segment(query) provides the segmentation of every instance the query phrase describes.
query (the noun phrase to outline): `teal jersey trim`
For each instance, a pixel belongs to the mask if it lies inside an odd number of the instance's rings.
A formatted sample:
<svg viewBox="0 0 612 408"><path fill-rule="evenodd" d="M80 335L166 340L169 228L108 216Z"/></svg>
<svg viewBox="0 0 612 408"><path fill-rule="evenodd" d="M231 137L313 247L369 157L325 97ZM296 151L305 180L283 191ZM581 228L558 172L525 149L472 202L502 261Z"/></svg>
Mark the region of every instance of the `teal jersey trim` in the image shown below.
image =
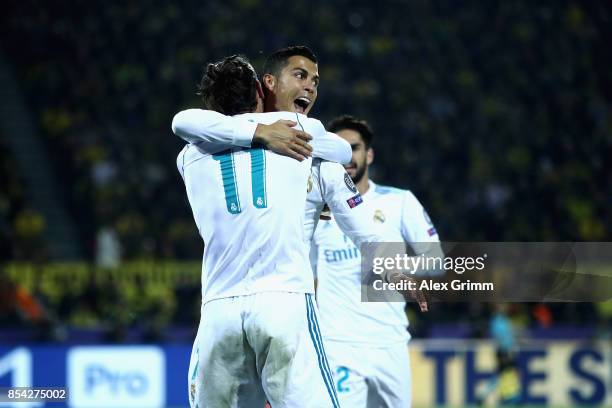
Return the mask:
<svg viewBox="0 0 612 408"><path fill-rule="evenodd" d="M227 210L232 214L237 214L241 212L240 202L237 189L234 161L232 152L226 152L213 155L213 159L220 161L222 179Z"/></svg>
<svg viewBox="0 0 612 408"><path fill-rule="evenodd" d="M265 180L266 170L266 160L265 151L261 148L255 148L250 150L251 160L252 188L253 198L253 205L257 208L267 208L266 179Z"/></svg>
<svg viewBox="0 0 612 408"><path fill-rule="evenodd" d="M233 152L228 150L212 155L213 159L219 161L220 163L226 207L229 213L234 214L238 214L242 212L237 186L235 165ZM262 209L268 207L267 196L266 171L266 155L263 148L254 148L249 150L249 154L251 159L251 185L253 196L253 205L257 208Z"/></svg>

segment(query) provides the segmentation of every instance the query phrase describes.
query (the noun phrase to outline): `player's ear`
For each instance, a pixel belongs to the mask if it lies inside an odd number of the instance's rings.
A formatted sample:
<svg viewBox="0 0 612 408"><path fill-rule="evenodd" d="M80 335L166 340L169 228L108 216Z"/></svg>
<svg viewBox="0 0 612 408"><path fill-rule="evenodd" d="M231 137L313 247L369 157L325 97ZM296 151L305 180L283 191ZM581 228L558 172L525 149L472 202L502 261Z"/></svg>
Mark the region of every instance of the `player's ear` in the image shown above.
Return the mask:
<svg viewBox="0 0 612 408"><path fill-rule="evenodd" d="M370 166L374 159L374 150L370 147L369 146L367 150L366 157L367 165Z"/></svg>
<svg viewBox="0 0 612 408"><path fill-rule="evenodd" d="M269 92L272 92L275 86L276 82L275 76L269 73L267 73L263 75L263 85L265 89Z"/></svg>

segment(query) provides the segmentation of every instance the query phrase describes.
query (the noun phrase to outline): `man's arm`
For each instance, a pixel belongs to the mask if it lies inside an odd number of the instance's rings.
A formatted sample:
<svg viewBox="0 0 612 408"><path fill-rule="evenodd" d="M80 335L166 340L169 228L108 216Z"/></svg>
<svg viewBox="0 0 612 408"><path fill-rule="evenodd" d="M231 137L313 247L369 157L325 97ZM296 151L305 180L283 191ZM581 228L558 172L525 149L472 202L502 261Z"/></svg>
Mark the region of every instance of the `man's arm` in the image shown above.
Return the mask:
<svg viewBox="0 0 612 408"><path fill-rule="evenodd" d="M250 122L246 119L234 118L213 111L198 109L187 109L176 114L173 119L172 124L172 130L177 136L190 143L200 143L217 145L250 147L252 143L257 123Z"/></svg>
<svg viewBox="0 0 612 408"><path fill-rule="evenodd" d="M363 243L385 242L384 233L379 225L374 223L362 202L362 198L358 191L353 190L354 184L345 181L349 176L341 165L332 162L320 161L319 174L320 190L323 198L330 208L333 215L340 228L353 242L359 249ZM428 311L428 305L422 291L403 291L404 296L413 299L418 302L421 311ZM390 270L382 276L386 281L397 283L401 281L414 280L413 277L394 270ZM389 246L382 245L377 248L377 256L388 257L393 257L395 254Z"/></svg>
<svg viewBox="0 0 612 408"><path fill-rule="evenodd" d="M385 242L384 232L378 224L374 223L362 203L362 198L356 189L352 190L354 184L345 182L346 178L350 178L342 166L337 163L321 161L319 174L320 188L323 199L328 205L340 229L360 248L363 243ZM404 240L413 247L416 256L435 257L444 257L437 236L426 239L424 235L428 234L427 229L423 229L423 233L419 235L404 235ZM435 276L441 272L436 268L427 269L423 268L415 271L408 271L414 276L426 275ZM412 213L422 210L422 206L418 207L413 206ZM405 213L403 220L412 220L416 218L410 215L407 219ZM420 217L424 219L423 211Z"/></svg>
<svg viewBox="0 0 612 408"><path fill-rule="evenodd" d="M410 191L406 191L403 195L401 221L401 232L405 242L409 244L417 257L421 255L431 258L439 258L444 259L444 254L442 249L437 231L427 212L415 196ZM416 272L417 276L422 277L438 277L445 274L444 268L432 268L425 270L420 270Z"/></svg>
<svg viewBox="0 0 612 408"><path fill-rule="evenodd" d="M313 144L313 157L321 158L325 160L342 164L347 164L351 162L352 158L352 148L348 142L334 133L329 132L325 132L325 135L317 139Z"/></svg>
<svg viewBox="0 0 612 408"><path fill-rule="evenodd" d="M345 178L350 179L344 168L340 164L327 161L318 161L319 171L319 187L323 200L329 207L339 227L353 242L357 247L361 247L362 243L381 242L384 240L379 226L375 224L367 214L367 210L362 204L362 198L352 183L346 183Z"/></svg>
<svg viewBox="0 0 612 408"><path fill-rule="evenodd" d="M312 144L313 148L313 157L342 164L346 164L350 162L352 157L352 149L350 145L347 141L333 133L326 131L322 123L316 119L306 117L305 115L294 113L297 122L299 127L313 136Z"/></svg>
<svg viewBox="0 0 612 408"><path fill-rule="evenodd" d="M236 146L249 147L254 143L258 143L275 152L301 161L310 156L313 148L307 143L313 138L305 132L292 127L297 123L289 120L279 120L271 124L265 124L252 122L245 118L227 116L214 111L198 109L187 109L176 114L172 122L172 129L175 134L190 143L197 143L205 149L218 150Z"/></svg>

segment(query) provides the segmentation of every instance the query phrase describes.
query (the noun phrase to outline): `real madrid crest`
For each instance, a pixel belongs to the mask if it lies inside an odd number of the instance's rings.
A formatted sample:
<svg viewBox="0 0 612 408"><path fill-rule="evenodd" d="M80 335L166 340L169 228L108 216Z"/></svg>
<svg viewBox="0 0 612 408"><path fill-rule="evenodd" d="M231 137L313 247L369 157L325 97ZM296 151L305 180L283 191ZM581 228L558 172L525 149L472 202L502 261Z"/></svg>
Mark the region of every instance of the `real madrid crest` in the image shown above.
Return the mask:
<svg viewBox="0 0 612 408"><path fill-rule="evenodd" d="M191 382L190 385L190 397L192 401L195 401L196 387L195 383L193 382Z"/></svg>
<svg viewBox="0 0 612 408"><path fill-rule="evenodd" d="M374 222L380 223L384 223L386 221L386 217L385 216L381 210L377 209L374 214L373 218Z"/></svg>
<svg viewBox="0 0 612 408"><path fill-rule="evenodd" d="M313 187L313 183L312 176L310 176L308 177L307 186L307 193L310 193L312 191Z"/></svg>

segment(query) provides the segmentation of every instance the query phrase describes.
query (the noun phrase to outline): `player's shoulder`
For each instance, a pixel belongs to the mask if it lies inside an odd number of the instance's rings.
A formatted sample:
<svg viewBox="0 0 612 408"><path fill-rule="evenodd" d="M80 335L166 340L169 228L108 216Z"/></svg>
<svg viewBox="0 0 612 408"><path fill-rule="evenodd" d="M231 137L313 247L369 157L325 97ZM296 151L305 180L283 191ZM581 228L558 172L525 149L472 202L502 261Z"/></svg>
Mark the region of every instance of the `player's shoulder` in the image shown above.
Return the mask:
<svg viewBox="0 0 612 408"><path fill-rule="evenodd" d="M295 115L293 120L298 121L298 126L303 128L304 131L308 128L313 129L317 129L322 135L325 130L324 126L320 120L313 118L307 116L299 113L292 113Z"/></svg>
<svg viewBox="0 0 612 408"><path fill-rule="evenodd" d="M244 119L249 121L258 123L269 124L282 119L295 121L295 114L289 112L279 111L274 112L254 112L239 114L233 117Z"/></svg>
<svg viewBox="0 0 612 408"><path fill-rule="evenodd" d="M384 185L375 184L374 188L375 196L387 202L393 202L405 209L412 209L419 210L423 207L420 202L413 193L409 189L405 189Z"/></svg>
<svg viewBox="0 0 612 408"><path fill-rule="evenodd" d="M177 166L180 167L184 164L185 156L186 154L189 149L189 145L185 145L182 150L178 153L176 160Z"/></svg>
<svg viewBox="0 0 612 408"><path fill-rule="evenodd" d="M185 155L186 155L189 150L189 144L188 144L183 147L183 148L178 154L176 160L176 165L178 170L182 177L184 177L184 171L186 159Z"/></svg>
<svg viewBox="0 0 612 408"><path fill-rule="evenodd" d="M343 165L336 162L320 159L315 159L318 170L318 175L320 179L320 182L326 185L334 185L347 184L347 186L354 186L354 184L350 178ZM352 191L357 188L351 188ZM315 162L313 160L313 165Z"/></svg>
<svg viewBox="0 0 612 408"><path fill-rule="evenodd" d="M339 163L319 158L315 158L313 161L313 165L316 163L318 167L320 167L322 171L335 173L343 175L346 171L343 165Z"/></svg>
<svg viewBox="0 0 612 408"><path fill-rule="evenodd" d="M301 121L308 122L316 121L316 119L310 118L305 115L299 113L286 111L275 111L273 112L252 112L239 114L234 117L238 117L256 121L265 119L270 120L272 119L275 120L283 119L296 121L297 120Z"/></svg>
<svg viewBox="0 0 612 408"><path fill-rule="evenodd" d="M403 196L401 195L408 194L406 193L413 194L408 190L399 188L386 185L377 184L371 183L375 185L374 186L374 192L378 195Z"/></svg>
<svg viewBox="0 0 612 408"><path fill-rule="evenodd" d="M195 162L205 158L213 157L218 154L228 153L232 151L236 151L245 150L242 148L232 148L228 149L219 147L215 149L208 149L200 143L190 143L185 145L178 155L176 160L178 168L184 168Z"/></svg>
<svg viewBox="0 0 612 408"><path fill-rule="evenodd" d="M301 127L304 131L307 128L311 129L315 128L319 131L324 130L324 126L320 120L313 118L311 118L301 113L285 111L276 111L274 112L252 113L244 113L236 116L247 120L253 122L266 124L270 124L278 120L290 120L298 123L298 128Z"/></svg>

